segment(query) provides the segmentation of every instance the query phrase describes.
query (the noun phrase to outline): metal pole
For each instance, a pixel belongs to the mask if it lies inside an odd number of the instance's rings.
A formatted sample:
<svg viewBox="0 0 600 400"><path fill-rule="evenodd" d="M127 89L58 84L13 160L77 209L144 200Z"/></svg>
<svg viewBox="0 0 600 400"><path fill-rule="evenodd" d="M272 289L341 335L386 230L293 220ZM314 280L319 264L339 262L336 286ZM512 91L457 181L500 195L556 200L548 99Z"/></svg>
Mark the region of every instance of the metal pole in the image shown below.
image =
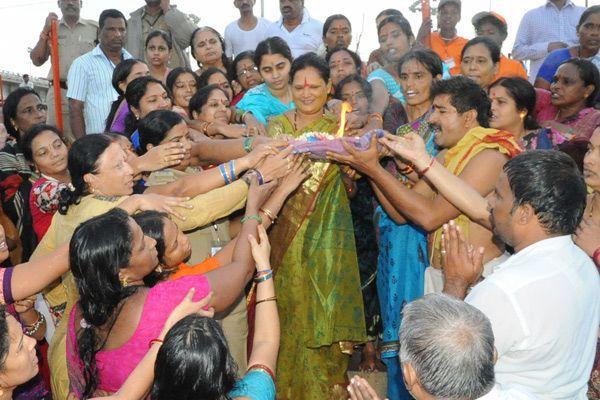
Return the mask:
<svg viewBox="0 0 600 400"><path fill-rule="evenodd" d="M264 18L264 0L261 0L261 17Z"/></svg>

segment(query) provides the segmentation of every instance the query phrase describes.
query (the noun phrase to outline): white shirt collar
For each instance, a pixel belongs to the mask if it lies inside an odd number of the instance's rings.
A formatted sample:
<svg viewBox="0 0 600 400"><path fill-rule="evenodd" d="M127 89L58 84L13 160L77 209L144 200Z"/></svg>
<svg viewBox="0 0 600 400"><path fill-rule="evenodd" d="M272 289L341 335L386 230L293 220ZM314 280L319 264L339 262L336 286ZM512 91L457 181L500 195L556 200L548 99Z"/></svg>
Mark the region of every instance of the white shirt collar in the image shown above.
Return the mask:
<svg viewBox="0 0 600 400"><path fill-rule="evenodd" d="M304 24L310 21L311 18L307 9L304 6L303 11L303 17L301 22L299 26ZM282 16L278 21L278 24L280 27L283 26L284 20Z"/></svg>
<svg viewBox="0 0 600 400"><path fill-rule="evenodd" d="M563 8L564 9L568 7L574 7L575 5L571 0L567 0ZM546 8L550 6L555 8L558 9L556 5L550 0L547 0L546 4Z"/></svg>

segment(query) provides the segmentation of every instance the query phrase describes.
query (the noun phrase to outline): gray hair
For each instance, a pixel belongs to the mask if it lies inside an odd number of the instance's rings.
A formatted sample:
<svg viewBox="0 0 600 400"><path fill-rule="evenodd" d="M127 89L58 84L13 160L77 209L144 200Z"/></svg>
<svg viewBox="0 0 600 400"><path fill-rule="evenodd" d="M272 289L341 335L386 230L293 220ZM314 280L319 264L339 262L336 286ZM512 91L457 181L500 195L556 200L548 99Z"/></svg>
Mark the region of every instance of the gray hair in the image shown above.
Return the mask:
<svg viewBox="0 0 600 400"><path fill-rule="evenodd" d="M494 338L490 321L482 312L467 303L443 294L429 294L404 306L400 334L400 359L402 363L410 363L414 369L423 388L431 395L439 399L458 399L465 400L476 399L488 393L494 385Z"/></svg>

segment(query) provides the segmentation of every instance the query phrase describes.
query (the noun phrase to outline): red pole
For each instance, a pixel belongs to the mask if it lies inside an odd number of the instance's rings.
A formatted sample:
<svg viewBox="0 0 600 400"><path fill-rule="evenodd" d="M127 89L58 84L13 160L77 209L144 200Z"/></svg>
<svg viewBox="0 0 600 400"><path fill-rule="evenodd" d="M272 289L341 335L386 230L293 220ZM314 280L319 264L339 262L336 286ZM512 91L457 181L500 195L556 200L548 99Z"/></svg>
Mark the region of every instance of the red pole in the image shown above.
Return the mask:
<svg viewBox="0 0 600 400"><path fill-rule="evenodd" d="M431 13L430 0L420 0L421 4L422 18L422 22L425 22L431 19ZM427 37L427 47L431 49L431 35L430 37L431 31L430 33Z"/></svg>
<svg viewBox="0 0 600 400"><path fill-rule="evenodd" d="M59 70L60 63L58 49L57 21L53 20L51 26L51 54L53 78L53 86L57 127L62 131L64 126L63 123L60 78L60 68Z"/></svg>

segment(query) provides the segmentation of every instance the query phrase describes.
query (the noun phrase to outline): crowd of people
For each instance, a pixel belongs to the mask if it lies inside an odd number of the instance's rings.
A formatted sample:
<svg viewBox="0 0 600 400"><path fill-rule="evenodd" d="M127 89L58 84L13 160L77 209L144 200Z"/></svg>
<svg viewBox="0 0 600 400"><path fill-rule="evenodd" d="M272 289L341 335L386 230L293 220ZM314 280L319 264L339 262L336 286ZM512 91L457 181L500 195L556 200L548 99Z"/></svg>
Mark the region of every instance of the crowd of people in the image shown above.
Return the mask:
<svg viewBox="0 0 600 400"><path fill-rule="evenodd" d="M58 82L50 72L50 89L45 99L28 83L8 94L2 108L0 164L0 399L245 399L256 400L349 399L353 400L600 399L600 72L600 6L580 7L570 0L548 0L523 14L511 55L501 54L509 22L495 11L482 11L472 16L473 38L459 37L455 26L464 15L461 0L439 0L433 20L425 11L422 25L415 31L400 9L383 9L375 20L380 45L366 57L351 50L353 27L346 15L332 14L323 23L311 16L303 0L279 0L281 18L273 23L254 15L255 0L233 0L241 18L229 24L223 34L209 26L199 26L168 0L148 0L127 17L117 9L103 10L97 22L80 18L82 0L58 0L61 16L50 12L30 56L36 66L58 62ZM387 393L378 393L368 381L373 372L386 372ZM53 41L58 43L58 57L49 61ZM317 139L320 147L300 146Z"/></svg>

